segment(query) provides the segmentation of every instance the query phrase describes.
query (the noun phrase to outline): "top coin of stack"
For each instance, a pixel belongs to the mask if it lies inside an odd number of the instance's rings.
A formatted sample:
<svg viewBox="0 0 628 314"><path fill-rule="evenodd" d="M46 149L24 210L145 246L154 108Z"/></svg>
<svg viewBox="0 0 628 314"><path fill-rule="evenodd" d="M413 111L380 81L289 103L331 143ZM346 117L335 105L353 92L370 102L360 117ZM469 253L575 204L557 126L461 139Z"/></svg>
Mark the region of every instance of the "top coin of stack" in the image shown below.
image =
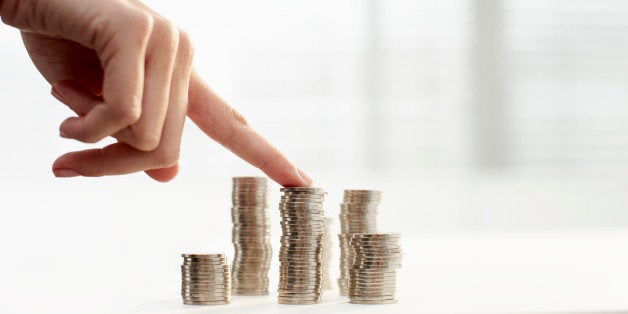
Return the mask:
<svg viewBox="0 0 628 314"><path fill-rule="evenodd" d="M348 292L350 303L369 304L383 304L396 303L396 270L401 267L402 252L399 242L400 234L354 234L351 239L351 246L354 252L354 259L350 273Z"/></svg>
<svg viewBox="0 0 628 314"><path fill-rule="evenodd" d="M182 296L184 304L197 305L214 305L229 304L231 301L231 294L229 268L226 258L223 254L181 254L184 260L181 266L182 280Z"/></svg>
<svg viewBox="0 0 628 314"><path fill-rule="evenodd" d="M260 177L235 177L233 181L232 201L233 205L232 209L233 231L232 239L235 250L235 256L232 269L232 290L235 295L268 295L268 274L272 253L270 238L270 225L267 212L267 179Z"/></svg>
<svg viewBox="0 0 628 314"><path fill-rule="evenodd" d="M280 267L280 275L278 291L278 303L283 304L313 304L321 302L322 263L321 258L325 227L323 210L324 190L317 188L294 187L281 189L282 195L279 207L281 218L282 233L281 242L281 248L279 253Z"/></svg>
<svg viewBox="0 0 628 314"><path fill-rule="evenodd" d="M349 271L353 261L353 253L350 245L351 235L357 233L378 233L377 218L379 204L381 200L381 191L373 190L345 190L341 207L340 217L341 231L339 235L340 253L340 276L338 280L339 291L341 295L347 295L348 291Z"/></svg>

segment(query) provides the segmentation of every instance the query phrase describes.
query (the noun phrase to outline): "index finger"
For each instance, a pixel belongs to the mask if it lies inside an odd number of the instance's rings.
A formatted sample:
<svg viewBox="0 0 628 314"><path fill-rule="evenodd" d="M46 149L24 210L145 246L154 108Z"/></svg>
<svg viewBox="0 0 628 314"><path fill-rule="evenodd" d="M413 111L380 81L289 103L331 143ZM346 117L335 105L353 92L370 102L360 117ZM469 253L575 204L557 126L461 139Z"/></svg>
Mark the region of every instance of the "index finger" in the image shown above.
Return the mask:
<svg viewBox="0 0 628 314"><path fill-rule="evenodd" d="M304 172L300 170L282 153L252 128L242 116L211 90L207 84L194 72L191 77L188 98L188 115L193 122L209 136L240 157L264 172L272 179L283 186L310 186L312 181Z"/></svg>

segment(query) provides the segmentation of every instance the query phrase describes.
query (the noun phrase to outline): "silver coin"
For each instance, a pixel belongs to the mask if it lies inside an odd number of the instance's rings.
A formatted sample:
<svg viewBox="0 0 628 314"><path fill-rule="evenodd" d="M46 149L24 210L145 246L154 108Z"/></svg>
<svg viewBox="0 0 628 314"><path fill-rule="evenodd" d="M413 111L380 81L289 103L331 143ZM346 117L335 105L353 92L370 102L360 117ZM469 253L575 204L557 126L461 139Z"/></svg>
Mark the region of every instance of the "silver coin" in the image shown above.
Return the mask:
<svg viewBox="0 0 628 314"><path fill-rule="evenodd" d="M233 294L244 296L251 295L249 296L258 295L268 295L270 291L266 290L248 289L242 289L242 288L236 291L232 291L232 295Z"/></svg>
<svg viewBox="0 0 628 314"><path fill-rule="evenodd" d="M199 268L197 269L182 269L181 271L182 275L195 276L223 276L229 274L230 270L228 269L219 269L203 268Z"/></svg>
<svg viewBox="0 0 628 314"><path fill-rule="evenodd" d="M282 289L278 289L278 291L279 295L283 297L304 298L315 298L320 297L320 293L321 292L312 290L313 291L302 291L304 292L298 291L293 291Z"/></svg>
<svg viewBox="0 0 628 314"><path fill-rule="evenodd" d="M361 278L353 276L350 276L348 283L349 286L363 287L367 286L371 286L375 287L380 286L392 286L396 285L396 278L379 278L375 277L367 278Z"/></svg>
<svg viewBox="0 0 628 314"><path fill-rule="evenodd" d="M309 191L316 192L321 191L319 192L324 192L323 189L315 187L284 187L279 189L282 192L286 192L305 191Z"/></svg>
<svg viewBox="0 0 628 314"><path fill-rule="evenodd" d="M293 294L279 293L278 298L279 299L296 301L297 300L316 300L320 299L320 293L304 294Z"/></svg>
<svg viewBox="0 0 628 314"><path fill-rule="evenodd" d="M279 304L288 305L307 305L318 304L322 302L320 298L315 300L296 300L288 299L278 298L278 302Z"/></svg>
<svg viewBox="0 0 628 314"><path fill-rule="evenodd" d="M396 293L397 289L395 288L390 288L372 289L368 288L362 289L355 288L353 287L349 287L348 290L348 295L351 296L370 296L368 297L375 296L394 296Z"/></svg>
<svg viewBox="0 0 628 314"><path fill-rule="evenodd" d="M185 253L180 255L185 258L190 258L209 259L216 259L225 258L225 255L221 253Z"/></svg>
<svg viewBox="0 0 628 314"><path fill-rule="evenodd" d="M196 301L184 300L184 304L189 305L226 305L231 303L231 301L230 300L212 301Z"/></svg>
<svg viewBox="0 0 628 314"><path fill-rule="evenodd" d="M375 295L373 296L390 295L395 295L396 291L396 287L388 288L360 288L349 286L349 295L370 296Z"/></svg>
<svg viewBox="0 0 628 314"><path fill-rule="evenodd" d="M224 263L219 264L203 263L184 263L180 266L182 270L204 270L211 271L228 270L228 264Z"/></svg>
<svg viewBox="0 0 628 314"><path fill-rule="evenodd" d="M352 238L363 239L377 239L386 240L399 239L401 236L401 234L397 233L358 233L352 235Z"/></svg>
<svg viewBox="0 0 628 314"><path fill-rule="evenodd" d="M224 288L217 288L212 290L208 289L203 290L195 289L189 289L185 288L181 289L181 293L186 295L217 295L215 294L224 295L230 292L231 288L230 287L226 287Z"/></svg>
<svg viewBox="0 0 628 314"><path fill-rule="evenodd" d="M185 271L181 271L182 276L187 277L209 278L218 278L227 277L230 273L230 271L226 270L225 271L213 272L203 272Z"/></svg>
<svg viewBox="0 0 628 314"><path fill-rule="evenodd" d="M315 286L297 285L282 286L277 290L280 295L294 294L295 295L312 296L316 297L321 295L321 284Z"/></svg>
<svg viewBox="0 0 628 314"><path fill-rule="evenodd" d="M224 282L228 282L232 278L230 276L226 276L223 278L217 278L215 279L207 277L196 277L182 276L181 280L183 284L199 284L203 283L208 284L220 283Z"/></svg>
<svg viewBox="0 0 628 314"><path fill-rule="evenodd" d="M183 285L183 287L187 289L191 289L208 290L218 288L224 288L229 286L229 282L222 282L224 283L216 284L195 283L191 283Z"/></svg>
<svg viewBox="0 0 628 314"><path fill-rule="evenodd" d="M227 297L211 298L183 298L184 303L186 304L191 304L192 301L193 302L202 302L205 304L199 303L194 305L215 305L228 304L232 301L230 296ZM190 302L190 303L185 303L186 302Z"/></svg>
<svg viewBox="0 0 628 314"><path fill-rule="evenodd" d="M191 294L183 293L181 294L182 298L189 300L201 300L205 301L218 300L230 298L231 295L229 291L228 293L206 294Z"/></svg>
<svg viewBox="0 0 628 314"><path fill-rule="evenodd" d="M367 281L363 282L357 282L354 280L350 279L349 284L350 287L354 287L359 289L368 288L378 289L381 288L392 288L396 287L396 283L395 281L389 282L382 281L378 282Z"/></svg>
<svg viewBox="0 0 628 314"><path fill-rule="evenodd" d="M219 265L226 264L228 260L212 260L204 259L206 260L191 259L187 259L183 261L183 265Z"/></svg>

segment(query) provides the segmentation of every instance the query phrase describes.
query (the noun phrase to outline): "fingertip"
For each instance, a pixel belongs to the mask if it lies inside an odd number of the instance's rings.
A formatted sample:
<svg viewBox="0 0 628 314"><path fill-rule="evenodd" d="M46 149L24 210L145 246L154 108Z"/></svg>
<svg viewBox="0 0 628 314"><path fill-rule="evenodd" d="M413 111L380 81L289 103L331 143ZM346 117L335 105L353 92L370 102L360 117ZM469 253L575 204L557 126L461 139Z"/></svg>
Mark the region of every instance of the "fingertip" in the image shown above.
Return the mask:
<svg viewBox="0 0 628 314"><path fill-rule="evenodd" d="M310 187L313 181L305 172L299 169L295 168L295 170L286 174L287 173L279 174L269 174L269 177L279 184L285 187Z"/></svg>
<svg viewBox="0 0 628 314"><path fill-rule="evenodd" d="M54 172L55 177L59 178L63 178L76 177L81 175L73 169L62 168L59 168L57 169L53 169L53 174Z"/></svg>
<svg viewBox="0 0 628 314"><path fill-rule="evenodd" d="M312 185L313 181L313 179L306 174L302 169L297 169L297 172L302 180L304 184L302 185L305 187L309 187Z"/></svg>
<svg viewBox="0 0 628 314"><path fill-rule="evenodd" d="M174 179L177 175L179 171L179 164L169 167L165 168L155 169L146 170L145 173L153 179L159 182L165 183L170 181Z"/></svg>
<svg viewBox="0 0 628 314"><path fill-rule="evenodd" d="M85 117L69 117L61 123L59 129L59 133L61 137L68 139L74 139L82 142L89 143L95 143L99 141L104 137L100 136L90 135L85 135L85 132L83 130L85 127Z"/></svg>
<svg viewBox="0 0 628 314"><path fill-rule="evenodd" d="M60 124L59 129L60 134L64 135L61 137L68 138L71 136L70 133L74 125L79 119L79 117L71 117L67 118Z"/></svg>
<svg viewBox="0 0 628 314"><path fill-rule="evenodd" d="M69 158L68 156L72 153L67 153L58 157L54 162L52 166L53 170L54 173L55 169L70 168Z"/></svg>
<svg viewBox="0 0 628 314"><path fill-rule="evenodd" d="M52 171L55 177L62 178L75 177L81 175L77 170L73 169L71 162L71 153L68 153L61 156L56 159L52 166Z"/></svg>

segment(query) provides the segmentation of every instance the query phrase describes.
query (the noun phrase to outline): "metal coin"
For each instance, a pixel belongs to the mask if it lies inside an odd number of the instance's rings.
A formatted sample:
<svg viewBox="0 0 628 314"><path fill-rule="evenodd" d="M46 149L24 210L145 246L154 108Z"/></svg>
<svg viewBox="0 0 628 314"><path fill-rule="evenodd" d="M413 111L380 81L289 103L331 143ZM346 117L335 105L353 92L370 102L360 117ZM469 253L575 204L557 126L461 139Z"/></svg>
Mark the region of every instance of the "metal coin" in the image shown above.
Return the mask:
<svg viewBox="0 0 628 314"><path fill-rule="evenodd" d="M184 304L189 305L226 305L231 303L231 301L230 300L216 301L194 301L184 300Z"/></svg>
<svg viewBox="0 0 628 314"><path fill-rule="evenodd" d="M195 253L193 254L181 254L182 257L187 258L207 259L218 259L225 258L225 255L221 253Z"/></svg>

